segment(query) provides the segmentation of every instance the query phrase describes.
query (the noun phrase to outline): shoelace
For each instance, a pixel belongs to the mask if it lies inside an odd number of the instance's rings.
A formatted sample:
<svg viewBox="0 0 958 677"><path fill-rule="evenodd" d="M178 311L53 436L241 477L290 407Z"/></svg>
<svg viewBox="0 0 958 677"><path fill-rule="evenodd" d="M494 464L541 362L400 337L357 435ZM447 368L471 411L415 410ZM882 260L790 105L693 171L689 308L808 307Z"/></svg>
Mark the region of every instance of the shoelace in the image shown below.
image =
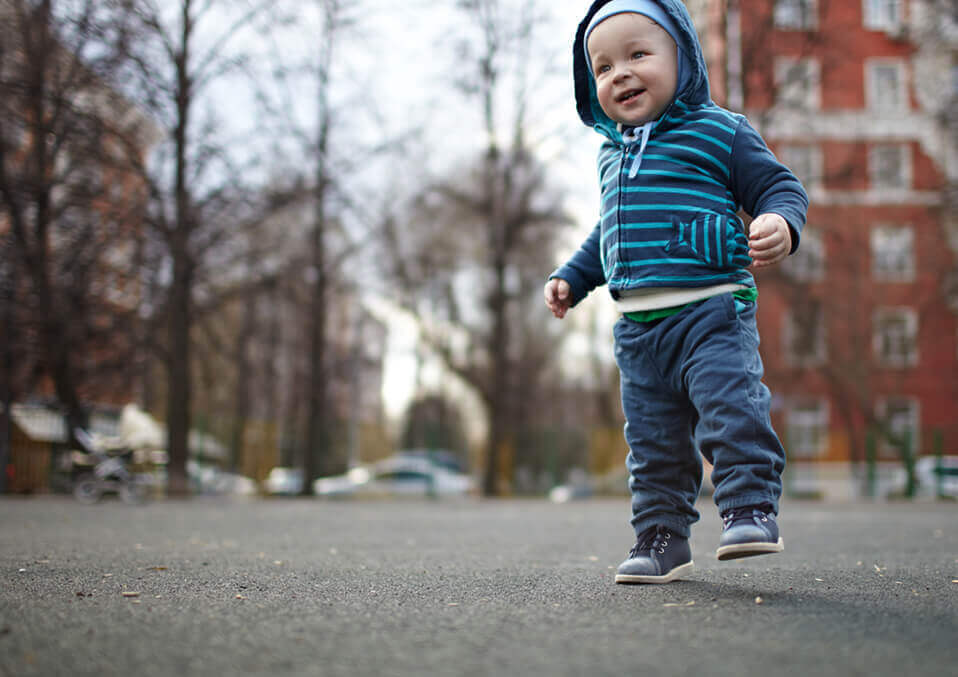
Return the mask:
<svg viewBox="0 0 958 677"><path fill-rule="evenodd" d="M655 526L645 530L639 536L635 545L630 552L630 557L635 557L650 550L654 550L661 554L663 554L672 537L671 531L665 527Z"/></svg>
<svg viewBox="0 0 958 677"><path fill-rule="evenodd" d="M724 529L728 529L734 524L740 521L750 521L755 517L759 517L763 522L768 520L767 514L772 512L771 507L762 505L763 506L745 506L731 509L722 514L722 517Z"/></svg>

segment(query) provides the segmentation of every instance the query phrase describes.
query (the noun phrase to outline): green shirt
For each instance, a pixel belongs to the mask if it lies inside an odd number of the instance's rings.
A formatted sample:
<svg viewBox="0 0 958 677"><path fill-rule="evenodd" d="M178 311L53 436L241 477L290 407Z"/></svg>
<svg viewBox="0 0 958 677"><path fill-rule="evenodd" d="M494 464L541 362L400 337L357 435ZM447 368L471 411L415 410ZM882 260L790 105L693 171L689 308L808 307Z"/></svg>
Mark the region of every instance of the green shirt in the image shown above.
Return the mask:
<svg viewBox="0 0 958 677"><path fill-rule="evenodd" d="M624 316L636 322L649 322L671 316L678 313L688 306L698 303L705 299L677 306L625 313ZM758 294L758 290L755 286L733 291L733 297L739 300L747 302L753 302L757 300Z"/></svg>

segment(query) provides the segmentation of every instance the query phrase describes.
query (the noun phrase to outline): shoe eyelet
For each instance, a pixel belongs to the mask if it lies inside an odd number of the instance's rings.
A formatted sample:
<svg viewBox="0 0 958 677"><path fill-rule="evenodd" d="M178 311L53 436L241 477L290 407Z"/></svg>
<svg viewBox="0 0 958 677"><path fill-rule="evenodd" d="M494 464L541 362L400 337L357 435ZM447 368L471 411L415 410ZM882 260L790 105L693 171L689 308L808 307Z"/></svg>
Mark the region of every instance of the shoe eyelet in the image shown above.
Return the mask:
<svg viewBox="0 0 958 677"><path fill-rule="evenodd" d="M761 519L762 522L768 522L768 520L767 516L763 516Z"/></svg>
<svg viewBox="0 0 958 677"><path fill-rule="evenodd" d="M659 548L657 552L660 554L664 554L664 548Z"/></svg>
<svg viewBox="0 0 958 677"><path fill-rule="evenodd" d="M665 536L666 540L671 539L672 534L670 533L672 532L667 532Z"/></svg>

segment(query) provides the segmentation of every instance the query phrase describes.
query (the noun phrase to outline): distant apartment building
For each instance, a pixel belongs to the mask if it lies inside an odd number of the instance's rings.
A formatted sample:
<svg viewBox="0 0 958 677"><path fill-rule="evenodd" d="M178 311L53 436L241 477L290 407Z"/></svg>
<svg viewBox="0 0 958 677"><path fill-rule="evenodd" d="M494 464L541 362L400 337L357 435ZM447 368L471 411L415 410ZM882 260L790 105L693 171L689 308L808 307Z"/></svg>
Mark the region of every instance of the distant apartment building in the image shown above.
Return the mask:
<svg viewBox="0 0 958 677"><path fill-rule="evenodd" d="M135 342L129 323L119 329L117 317L135 318L142 296L141 281L135 269L142 240L145 183L136 169L160 133L150 119L92 69L39 18L42 13L31 5L0 1L0 91L0 159L3 163L0 217L2 308L5 370L2 374L17 399L54 399L53 371L63 369L63 354L70 354L72 380L80 400L118 406L133 399L133 372L129 358ZM58 331L49 331L51 317L57 318ZM51 347L50 334L56 335L57 349Z"/></svg>
<svg viewBox="0 0 958 677"><path fill-rule="evenodd" d="M714 99L730 108L745 112L779 157L797 173L809 191L811 206L799 251L783 265L757 274L760 291L759 323L767 381L774 394L773 417L794 461L862 461L872 448L880 461L900 459L905 444L916 454L958 454L958 220L955 197L958 175L956 152L958 85L958 21L953 3L907 0L713 0L695 3L710 64Z"/></svg>

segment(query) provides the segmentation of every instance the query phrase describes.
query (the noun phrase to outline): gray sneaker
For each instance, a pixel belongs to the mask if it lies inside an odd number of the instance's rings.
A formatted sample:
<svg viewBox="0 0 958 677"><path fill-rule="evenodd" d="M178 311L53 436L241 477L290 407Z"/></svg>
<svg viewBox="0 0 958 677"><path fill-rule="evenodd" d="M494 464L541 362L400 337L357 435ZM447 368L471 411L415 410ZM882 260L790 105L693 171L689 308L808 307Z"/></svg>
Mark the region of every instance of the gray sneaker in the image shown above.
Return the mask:
<svg viewBox="0 0 958 677"><path fill-rule="evenodd" d="M615 579L615 583L668 583L690 572L693 566L688 540L677 535L668 528L661 526L653 526L639 534L636 544L631 550L628 558L619 566Z"/></svg>
<svg viewBox="0 0 958 677"><path fill-rule="evenodd" d="M784 550L783 540L780 536L775 515L769 505L734 508L722 514L724 528L717 551L717 559L726 560L780 552Z"/></svg>

